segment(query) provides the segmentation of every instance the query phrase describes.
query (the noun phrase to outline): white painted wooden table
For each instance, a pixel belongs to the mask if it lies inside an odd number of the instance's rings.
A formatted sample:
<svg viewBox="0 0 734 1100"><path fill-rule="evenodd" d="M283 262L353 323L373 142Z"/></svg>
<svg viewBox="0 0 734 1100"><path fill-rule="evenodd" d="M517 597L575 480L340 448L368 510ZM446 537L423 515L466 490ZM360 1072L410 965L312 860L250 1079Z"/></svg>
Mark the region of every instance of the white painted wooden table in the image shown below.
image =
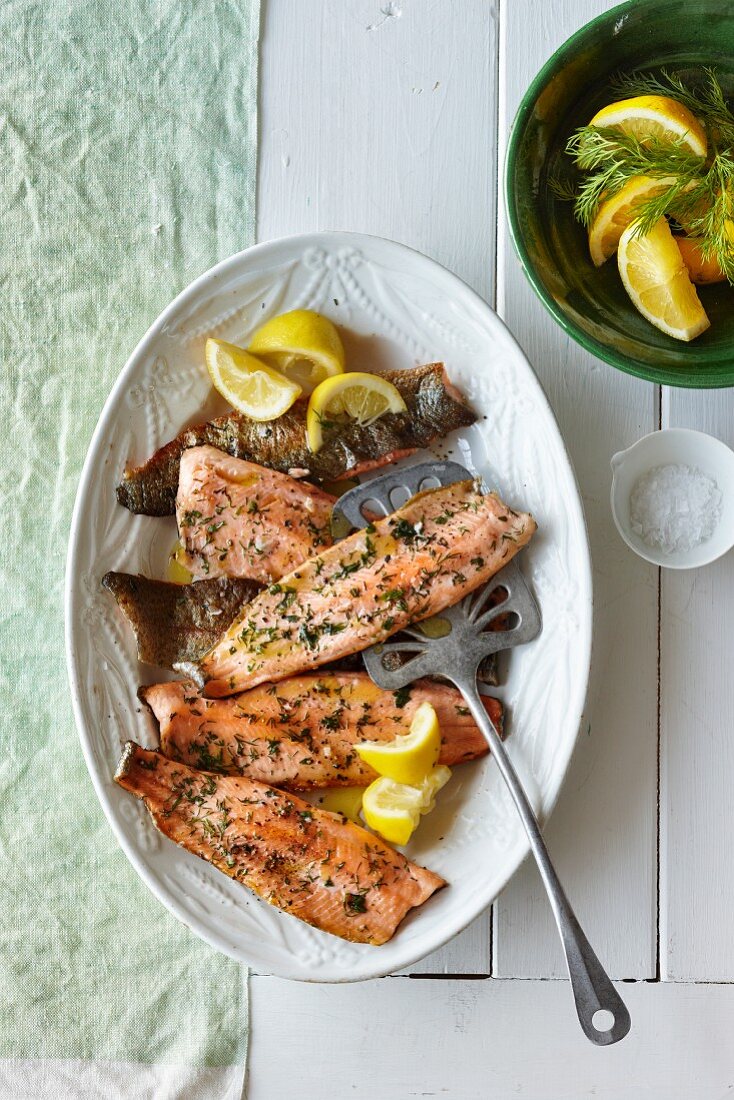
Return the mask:
<svg viewBox="0 0 734 1100"><path fill-rule="evenodd" d="M409 1096L549 1100L583 1097L710 1100L734 1094L734 974L734 863L730 857L734 779L734 680L729 626L734 620L734 556L694 573L660 572L628 552L613 528L608 502L611 454L661 424L703 428L734 444L734 394L662 389L626 376L585 354L551 321L527 284L509 243L498 181L509 125L522 93L545 59L572 31L609 5L605 0L310 0L267 0L263 9L258 234L260 240L313 229L347 229L383 235L416 247L452 269L497 307L526 351L551 400L575 464L591 534L595 590L594 658L583 731L559 804L546 832L553 856L588 935L626 997L634 1020L631 1035L614 1049L593 1049L576 1024L550 913L535 868L526 863L491 911L449 945L405 974L353 987L306 986L253 975L248 1100L355 1098L398 1100Z"/></svg>

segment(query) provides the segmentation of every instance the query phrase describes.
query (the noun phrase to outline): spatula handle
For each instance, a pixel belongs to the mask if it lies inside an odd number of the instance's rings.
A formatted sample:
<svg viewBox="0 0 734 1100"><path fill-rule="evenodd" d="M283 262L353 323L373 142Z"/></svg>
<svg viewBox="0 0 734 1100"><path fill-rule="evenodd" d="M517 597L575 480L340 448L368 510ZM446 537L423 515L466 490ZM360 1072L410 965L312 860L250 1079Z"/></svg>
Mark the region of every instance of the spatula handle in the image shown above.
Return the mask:
<svg viewBox="0 0 734 1100"><path fill-rule="evenodd" d="M553 866L535 814L506 750L482 702L475 681L457 684L464 696L474 718L489 744L500 771L511 793L524 825L548 895L562 941L577 1013L583 1032L592 1043L602 1046L615 1044L629 1032L631 1025L629 1012L589 943L577 919ZM594 1019L595 1014L602 1010L612 1014L613 1023Z"/></svg>

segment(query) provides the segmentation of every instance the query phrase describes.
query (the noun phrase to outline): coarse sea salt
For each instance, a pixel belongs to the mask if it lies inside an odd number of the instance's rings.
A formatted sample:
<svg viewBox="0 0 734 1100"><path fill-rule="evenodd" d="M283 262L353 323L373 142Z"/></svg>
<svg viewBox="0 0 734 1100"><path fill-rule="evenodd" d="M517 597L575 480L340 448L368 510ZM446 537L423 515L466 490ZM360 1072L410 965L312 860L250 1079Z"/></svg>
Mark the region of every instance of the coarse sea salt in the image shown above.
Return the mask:
<svg viewBox="0 0 734 1100"><path fill-rule="evenodd" d="M658 548L665 554L688 552L711 537L721 517L722 495L715 481L700 470L686 465L669 464L652 468L636 481L630 496L630 514L631 528L648 546Z"/></svg>

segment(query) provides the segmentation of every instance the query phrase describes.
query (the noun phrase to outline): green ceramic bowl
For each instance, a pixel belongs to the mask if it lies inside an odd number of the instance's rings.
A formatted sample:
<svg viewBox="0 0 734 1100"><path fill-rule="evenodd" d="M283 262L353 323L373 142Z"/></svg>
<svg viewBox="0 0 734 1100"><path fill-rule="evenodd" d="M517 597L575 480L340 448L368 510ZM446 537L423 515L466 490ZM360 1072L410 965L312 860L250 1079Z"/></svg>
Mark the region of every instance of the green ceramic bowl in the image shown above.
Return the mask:
<svg viewBox="0 0 734 1100"><path fill-rule="evenodd" d="M608 81L616 72L664 67L680 73L706 65L715 67L726 93L734 97L734 5L726 0L633 0L612 9L580 29L548 61L526 92L512 127L507 156L505 190L511 234L523 268L537 294L560 325L587 350L621 370L657 383L698 388L734 386L734 289L726 283L700 288L700 297L712 324L709 330L690 344L675 341L649 324L632 306L622 285L614 258L597 270L589 258L586 232L573 217L572 204L555 198L548 184L567 158L563 150L569 135L615 97L609 93Z"/></svg>

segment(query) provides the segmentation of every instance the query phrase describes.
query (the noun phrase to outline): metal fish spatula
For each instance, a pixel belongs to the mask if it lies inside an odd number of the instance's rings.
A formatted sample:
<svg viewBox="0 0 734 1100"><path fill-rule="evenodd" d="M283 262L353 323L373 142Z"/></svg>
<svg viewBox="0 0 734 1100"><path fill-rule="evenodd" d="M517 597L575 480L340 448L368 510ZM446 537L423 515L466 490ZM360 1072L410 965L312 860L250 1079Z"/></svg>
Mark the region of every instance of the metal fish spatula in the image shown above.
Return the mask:
<svg viewBox="0 0 734 1100"><path fill-rule="evenodd" d="M533 640L541 629L540 611L514 559L487 584L432 620L433 629L406 628L392 641L371 647L362 654L371 679L383 689L398 690L420 677L434 675L450 679L462 693L475 720L486 739L522 819L549 898L562 941L578 1018L588 1040L600 1046L615 1044L629 1032L631 1024L629 1013L590 945L576 917L551 862L536 815L507 752L480 698L476 676L479 665L489 654ZM419 491L470 479L472 475L458 463L432 462L390 472L345 493L333 509L351 527L362 528L375 513L390 514ZM508 629L491 629L500 615ZM604 1022L593 1019L599 1011L605 1014ZM611 1012L612 1022L606 1023L606 1014Z"/></svg>

